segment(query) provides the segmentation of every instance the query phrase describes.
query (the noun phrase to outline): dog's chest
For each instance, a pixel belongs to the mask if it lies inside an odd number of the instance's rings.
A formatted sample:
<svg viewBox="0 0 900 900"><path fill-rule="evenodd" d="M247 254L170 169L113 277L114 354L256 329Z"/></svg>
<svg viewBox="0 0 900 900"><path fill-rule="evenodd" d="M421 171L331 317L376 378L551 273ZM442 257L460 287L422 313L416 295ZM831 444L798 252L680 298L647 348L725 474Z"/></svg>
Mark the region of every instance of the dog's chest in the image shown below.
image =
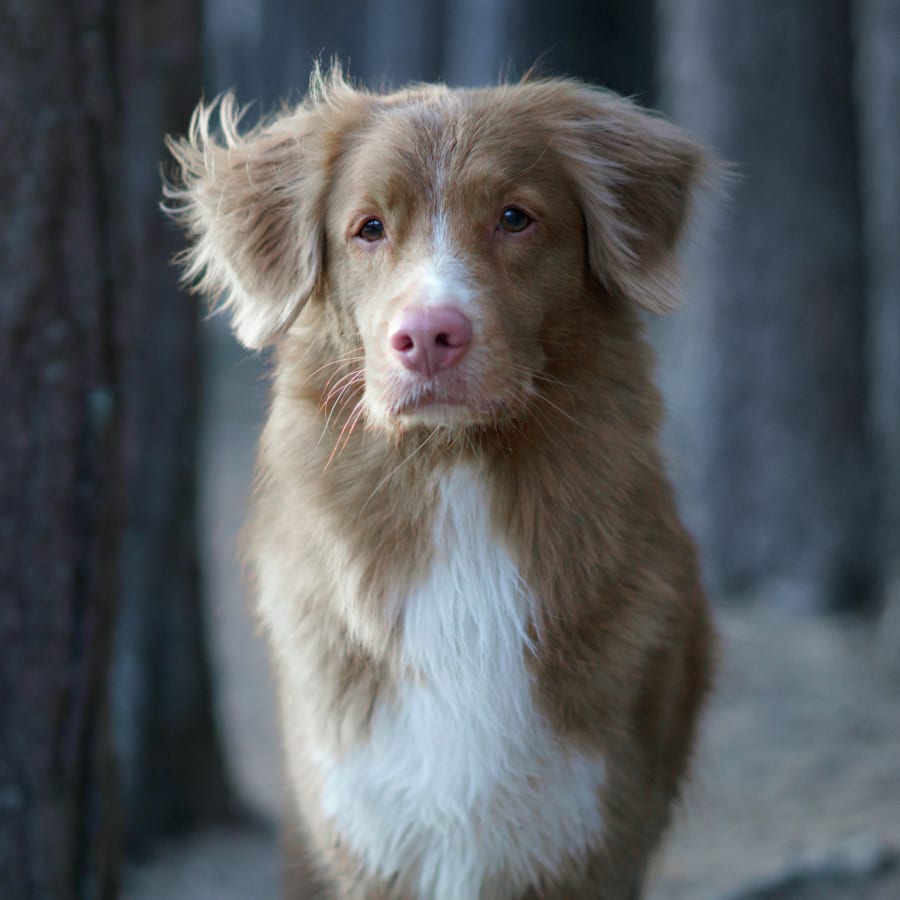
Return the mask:
<svg viewBox="0 0 900 900"><path fill-rule="evenodd" d="M539 872L551 872L596 842L601 830L599 792L604 776L603 762L567 748L535 707L525 658L531 650L528 626L533 602L509 555L492 535L483 484L475 472L460 468L445 479L434 535L434 554L430 569L405 599L402 646L408 673L395 694L375 707L369 740L342 758L326 762L323 798L326 814L334 819L344 840L369 869L387 878L404 871L400 881L422 896L442 900L514 896Z"/></svg>

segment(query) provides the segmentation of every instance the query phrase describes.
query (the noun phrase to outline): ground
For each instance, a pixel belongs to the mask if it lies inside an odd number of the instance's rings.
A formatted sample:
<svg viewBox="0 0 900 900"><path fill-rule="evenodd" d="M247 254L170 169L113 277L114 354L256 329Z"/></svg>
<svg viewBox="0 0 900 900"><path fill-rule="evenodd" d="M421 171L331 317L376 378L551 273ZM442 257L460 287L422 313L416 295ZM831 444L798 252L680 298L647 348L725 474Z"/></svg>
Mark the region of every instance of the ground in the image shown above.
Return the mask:
<svg viewBox="0 0 900 900"><path fill-rule="evenodd" d="M692 783L654 873L650 900L899 900L900 882L900 680L875 649L875 622L844 618L780 613L760 602L739 607L718 605L722 648L719 681L705 720ZM250 808L268 825L209 832L160 848L153 858L128 870L122 895L125 900L269 900L277 897L281 866L275 825L284 801L270 683L261 641L256 637L241 589L235 548L265 396L261 363L218 348L208 363L206 436L204 456L204 517L212 604L210 621L224 735L234 781Z"/></svg>

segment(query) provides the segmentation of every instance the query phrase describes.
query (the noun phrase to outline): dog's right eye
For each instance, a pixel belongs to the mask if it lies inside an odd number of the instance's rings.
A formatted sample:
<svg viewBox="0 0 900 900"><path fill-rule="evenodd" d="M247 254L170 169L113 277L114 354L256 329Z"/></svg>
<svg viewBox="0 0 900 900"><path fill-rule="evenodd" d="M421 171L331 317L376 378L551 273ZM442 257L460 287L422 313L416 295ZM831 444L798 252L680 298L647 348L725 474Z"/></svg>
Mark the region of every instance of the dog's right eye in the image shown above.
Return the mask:
<svg viewBox="0 0 900 900"><path fill-rule="evenodd" d="M508 207L502 213L499 225L501 229L509 233L518 233L523 231L531 224L532 220L526 213L516 207Z"/></svg>
<svg viewBox="0 0 900 900"><path fill-rule="evenodd" d="M370 218L364 222L357 233L357 236L368 242L376 242L381 240L385 237L385 233L383 223L378 218Z"/></svg>

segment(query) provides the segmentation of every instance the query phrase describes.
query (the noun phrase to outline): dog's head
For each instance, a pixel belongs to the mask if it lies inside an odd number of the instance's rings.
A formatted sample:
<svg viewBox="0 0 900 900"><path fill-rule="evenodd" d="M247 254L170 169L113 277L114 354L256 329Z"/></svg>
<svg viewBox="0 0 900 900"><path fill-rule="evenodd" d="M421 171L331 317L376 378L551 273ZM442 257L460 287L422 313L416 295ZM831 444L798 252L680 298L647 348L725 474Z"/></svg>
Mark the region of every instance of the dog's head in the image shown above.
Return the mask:
<svg viewBox="0 0 900 900"><path fill-rule="evenodd" d="M359 363L357 385L364 384L364 410L369 424L391 428L483 425L522 413L551 353L565 353L561 335L578 327L578 307L607 300L662 312L675 304L674 251L704 159L699 148L672 125L615 96L566 80L546 80L471 91L424 85L380 97L356 90L337 72L316 79L305 103L240 136L233 100L197 108L188 138L169 143L182 171L168 195L194 241L185 256L188 281L231 308L236 335L248 347L259 348L311 321L328 324L327 356ZM218 108L221 137L211 135L211 118Z"/></svg>

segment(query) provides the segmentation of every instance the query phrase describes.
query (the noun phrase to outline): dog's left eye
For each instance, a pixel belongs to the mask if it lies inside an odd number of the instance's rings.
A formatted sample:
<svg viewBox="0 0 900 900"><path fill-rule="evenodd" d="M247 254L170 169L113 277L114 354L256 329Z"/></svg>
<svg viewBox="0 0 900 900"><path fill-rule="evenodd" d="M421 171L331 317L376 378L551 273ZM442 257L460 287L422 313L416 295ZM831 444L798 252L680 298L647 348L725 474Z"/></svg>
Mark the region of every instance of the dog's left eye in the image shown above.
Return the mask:
<svg viewBox="0 0 900 900"><path fill-rule="evenodd" d="M526 229L532 220L526 213L519 209L514 207L509 207L504 210L501 216L500 223L500 228L509 233L517 233Z"/></svg>
<svg viewBox="0 0 900 900"><path fill-rule="evenodd" d="M382 240L385 235L384 226L380 219L372 218L365 221L357 233L357 236L369 242L376 242Z"/></svg>

